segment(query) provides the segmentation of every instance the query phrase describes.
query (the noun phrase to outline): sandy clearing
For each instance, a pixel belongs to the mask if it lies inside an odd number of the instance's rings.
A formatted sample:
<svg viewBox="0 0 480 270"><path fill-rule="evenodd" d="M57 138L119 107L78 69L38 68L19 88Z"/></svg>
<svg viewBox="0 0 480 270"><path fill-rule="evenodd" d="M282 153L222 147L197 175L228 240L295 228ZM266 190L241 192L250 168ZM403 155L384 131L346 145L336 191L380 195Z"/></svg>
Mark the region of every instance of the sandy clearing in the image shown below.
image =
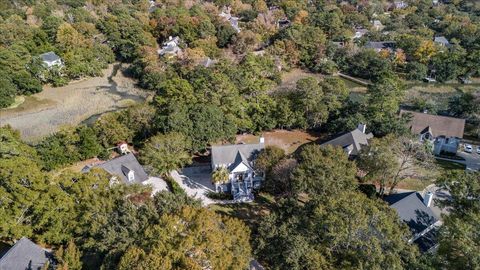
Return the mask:
<svg viewBox="0 0 480 270"><path fill-rule="evenodd" d="M128 101L139 102L145 100L150 93L135 86L135 81L130 78L124 76L122 71L127 67L117 63L109 66L104 72L103 77L93 77L73 82L63 87L54 88L49 86L45 86L42 92L26 98L25 102L16 108L0 110L0 125L4 125L8 124L21 132L22 138L28 141L35 141L58 130L62 125L78 125L83 121L93 116L123 108L132 102Z"/></svg>

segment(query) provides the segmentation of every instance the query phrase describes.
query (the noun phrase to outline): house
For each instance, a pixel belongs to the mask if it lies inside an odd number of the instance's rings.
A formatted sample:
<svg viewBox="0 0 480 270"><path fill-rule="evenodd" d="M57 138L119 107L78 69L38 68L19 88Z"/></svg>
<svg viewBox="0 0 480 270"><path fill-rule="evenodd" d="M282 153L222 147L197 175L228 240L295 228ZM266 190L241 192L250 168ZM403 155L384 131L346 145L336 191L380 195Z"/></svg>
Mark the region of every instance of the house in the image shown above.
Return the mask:
<svg viewBox="0 0 480 270"><path fill-rule="evenodd" d="M179 47L180 43L180 38L177 36L172 38L171 35L167 41L163 43L163 47L157 51L159 55L164 56L169 56L167 57L175 56L179 55L182 51L183 50Z"/></svg>
<svg viewBox="0 0 480 270"><path fill-rule="evenodd" d="M408 7L408 3L407 3L404 1L394 1L394 4L393 5L395 9L403 9Z"/></svg>
<svg viewBox="0 0 480 270"><path fill-rule="evenodd" d="M447 48L451 47L451 45L447 38L443 36L437 36L439 37L434 37L434 41L437 45L438 44L443 47L447 47Z"/></svg>
<svg viewBox="0 0 480 270"><path fill-rule="evenodd" d="M289 27L291 25L291 21L287 18L283 18L285 19L281 19L277 20L277 28L282 29Z"/></svg>
<svg viewBox="0 0 480 270"><path fill-rule="evenodd" d="M148 175L132 153L128 153L128 154L120 156L100 164L92 166L85 166L82 170L82 172L87 172L91 170L91 168L101 168L108 172L108 173L112 175L110 182L112 184L118 183L120 181L127 184L139 184L144 182L149 179Z"/></svg>
<svg viewBox="0 0 480 270"><path fill-rule="evenodd" d="M237 33L239 33L241 30L238 23L240 18L236 17L231 15L231 8L230 7L224 8L222 12L218 15L223 18L230 23L230 25L234 28Z"/></svg>
<svg viewBox="0 0 480 270"><path fill-rule="evenodd" d="M50 51L51 52L44 53L40 55L39 56L44 66L49 69L53 67L59 67L59 68L63 67L63 62L61 58L56 54L54 52Z"/></svg>
<svg viewBox="0 0 480 270"><path fill-rule="evenodd" d="M373 29L377 30L375 31L380 31L384 29L384 25L382 24L380 20L373 20L372 25L373 25Z"/></svg>
<svg viewBox="0 0 480 270"><path fill-rule="evenodd" d="M51 266L54 263L53 256L51 252L37 245L27 238L23 237L14 244L4 255L0 257L0 270L23 270L27 269L32 270L37 270L44 269L44 267L48 262Z"/></svg>
<svg viewBox="0 0 480 270"><path fill-rule="evenodd" d="M370 41L366 43L365 48L374 50L377 52L379 52L383 50L386 50L390 52L393 52L395 48L396 44L394 41L386 41L376 42Z"/></svg>
<svg viewBox="0 0 480 270"><path fill-rule="evenodd" d="M419 140L433 145L433 153L436 155L443 153L455 154L459 148L460 141L463 136L465 125L465 120L457 118L450 117L417 112L401 110L400 115L408 114L412 117L407 125L410 131L414 134L419 135Z"/></svg>
<svg viewBox="0 0 480 270"><path fill-rule="evenodd" d="M431 208L434 196L432 192L427 192L424 197L418 192L415 191L411 192L407 192L389 195L384 197L384 200L388 203L391 208L395 209L401 220L407 224L412 234L412 238L408 239L409 243L413 243L417 244L422 252L426 252L434 250L437 245L437 240L438 230L441 224L441 222Z"/></svg>
<svg viewBox="0 0 480 270"><path fill-rule="evenodd" d="M216 183L215 188L216 192L229 192L232 194L235 201L252 201L254 197L253 196L252 191L259 188L263 179L263 172L259 172L254 169L254 162L258 155L264 148L264 139L261 137L259 144L241 144L217 146L212 146L211 153L211 162L212 172L221 168L226 168L228 171L228 180L223 183Z"/></svg>
<svg viewBox="0 0 480 270"><path fill-rule="evenodd" d="M366 133L366 125L360 123L356 129L337 137L322 144L322 146L329 145L337 146L342 147L349 157L353 158L358 155L362 147L363 146L368 145L368 140L374 137L372 133Z"/></svg>
<svg viewBox="0 0 480 270"><path fill-rule="evenodd" d="M353 39L357 39L361 38L370 31L367 30L369 29L359 28L361 29L356 29L354 34Z"/></svg>

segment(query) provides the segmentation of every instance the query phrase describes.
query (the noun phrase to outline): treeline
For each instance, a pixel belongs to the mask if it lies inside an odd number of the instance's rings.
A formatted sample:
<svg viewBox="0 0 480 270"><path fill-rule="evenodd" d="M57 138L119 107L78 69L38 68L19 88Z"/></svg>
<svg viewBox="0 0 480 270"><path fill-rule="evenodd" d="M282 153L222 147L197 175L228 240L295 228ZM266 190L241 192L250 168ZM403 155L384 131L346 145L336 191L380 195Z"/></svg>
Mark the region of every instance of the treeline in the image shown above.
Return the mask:
<svg viewBox="0 0 480 270"><path fill-rule="evenodd" d="M239 220L219 216L211 211L201 207L200 202L190 199L185 195L162 192L151 197L151 187L139 185L110 185L110 175L101 169L94 169L88 173L73 172L67 170L50 173L43 171L39 155L34 149L21 141L18 133L8 128L0 128L1 145L0 152L0 240L9 242L22 237L28 237L39 243L45 244L54 249L58 269L201 269L207 266L217 269L245 269L248 265L251 251L249 240L249 229Z"/></svg>

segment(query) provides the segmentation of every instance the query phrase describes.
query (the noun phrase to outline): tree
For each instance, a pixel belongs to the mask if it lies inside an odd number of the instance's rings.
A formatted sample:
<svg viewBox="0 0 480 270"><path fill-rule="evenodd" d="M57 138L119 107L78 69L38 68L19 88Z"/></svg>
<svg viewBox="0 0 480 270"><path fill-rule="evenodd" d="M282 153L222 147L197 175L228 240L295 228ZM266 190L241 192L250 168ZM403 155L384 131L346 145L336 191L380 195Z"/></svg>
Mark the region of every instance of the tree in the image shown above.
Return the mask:
<svg viewBox="0 0 480 270"><path fill-rule="evenodd" d="M80 259L81 257L81 253L78 249L75 244L72 240L70 240L65 248L62 245L55 253L55 257L59 264L57 265L57 269L64 270L81 270L82 268L82 263Z"/></svg>
<svg viewBox="0 0 480 270"><path fill-rule="evenodd" d="M286 200L272 213L264 218L258 227L258 235L254 240L257 247L256 256L266 263L270 269L354 269L381 269L386 268L403 269L415 262L418 255L418 250L406 241L410 236L407 226L399 220L396 212L380 201L370 199L360 193L352 191L345 192L341 191L330 196L311 196L311 200L304 205L294 200Z"/></svg>
<svg viewBox="0 0 480 270"><path fill-rule="evenodd" d="M78 151L80 152L81 156L82 159L86 159L91 158L97 156L101 153L103 149L102 147L97 140L97 138L95 132L92 128L86 126L82 126L77 129L79 138L78 146Z"/></svg>
<svg viewBox="0 0 480 270"><path fill-rule="evenodd" d="M268 192L274 195L286 196L290 196L294 194L294 188L293 173L297 166L297 160L289 158L291 159L283 159L278 162L271 170L270 176L267 176L262 184L262 188Z"/></svg>
<svg viewBox="0 0 480 270"><path fill-rule="evenodd" d="M255 168L260 171L262 171L268 174L275 165L281 160L285 157L285 151L277 146L267 146L266 148L261 151L255 161Z"/></svg>
<svg viewBox="0 0 480 270"><path fill-rule="evenodd" d="M126 125L119 120L119 113L108 113L101 116L95 123L93 127L97 135L98 140L104 148L109 148L119 142L124 141L131 141L134 135L133 130L129 129Z"/></svg>
<svg viewBox="0 0 480 270"><path fill-rule="evenodd" d="M407 79L412 80L422 80L427 77L427 74L428 70L427 66L421 63L417 62L408 62L406 66L407 75Z"/></svg>
<svg viewBox="0 0 480 270"><path fill-rule="evenodd" d="M357 185L355 177L356 173L356 168L355 163L349 161L347 156L343 149L329 145L324 147L317 145L306 145L298 157L298 165L293 173L293 181L294 189L297 193L301 192L305 192L309 194L324 195L326 196L344 191L355 190Z"/></svg>
<svg viewBox="0 0 480 270"><path fill-rule="evenodd" d="M383 196L387 187L391 187L389 193L392 193L397 185L402 181L410 176L414 172L416 167L430 167L433 163L433 156L427 145L425 145L412 136L404 136L396 137L393 135L388 135L382 138L375 138L370 141L368 146L362 148L359 155L358 164L359 168L366 173L366 179L373 181L380 186L379 195Z"/></svg>
<svg viewBox="0 0 480 270"><path fill-rule="evenodd" d="M427 64L430 59L437 53L434 42L430 40L426 40L428 41L422 41L415 52L414 51L414 56L418 62L425 64Z"/></svg>
<svg viewBox="0 0 480 270"><path fill-rule="evenodd" d="M230 172L229 171L226 167L218 167L212 174L212 183L215 184L220 184L224 183L228 181Z"/></svg>
<svg viewBox="0 0 480 270"><path fill-rule="evenodd" d="M191 156L188 150L191 148L191 144L190 140L180 133L174 132L164 134L159 134L152 137L148 140L141 152L140 160L146 165L149 170L156 174L167 174L171 171L183 167L191 162Z"/></svg>
<svg viewBox="0 0 480 270"><path fill-rule="evenodd" d="M157 224L150 225L144 233L149 241L144 241L143 247L130 247L120 260L119 269L155 269L201 269L207 267L218 269L243 269L247 267L250 260L249 229L241 222L235 219L223 218L204 208L197 208L185 207L178 212L161 216Z"/></svg>
<svg viewBox="0 0 480 270"><path fill-rule="evenodd" d="M453 115L457 117L461 117L466 118L473 116L478 113L480 113L480 96L476 96L472 93L467 92L465 93L461 93L454 96L450 98L449 103L449 112Z"/></svg>
<svg viewBox="0 0 480 270"><path fill-rule="evenodd" d="M438 255L438 261L440 265L446 269L475 269L480 267L480 257L478 250L480 247L480 238L478 234L480 227L478 221L480 217L480 173L456 170L447 172L438 179L437 184L439 188L447 192L451 195L451 199L447 200L438 200L436 202L443 206L449 208L449 215L443 216L443 224L440 230Z"/></svg>
<svg viewBox="0 0 480 270"><path fill-rule="evenodd" d="M16 87L11 81L8 77L5 77L5 74L0 73L1 78L0 79L0 108L5 108L11 105L15 100L15 96L17 92L17 88Z"/></svg>

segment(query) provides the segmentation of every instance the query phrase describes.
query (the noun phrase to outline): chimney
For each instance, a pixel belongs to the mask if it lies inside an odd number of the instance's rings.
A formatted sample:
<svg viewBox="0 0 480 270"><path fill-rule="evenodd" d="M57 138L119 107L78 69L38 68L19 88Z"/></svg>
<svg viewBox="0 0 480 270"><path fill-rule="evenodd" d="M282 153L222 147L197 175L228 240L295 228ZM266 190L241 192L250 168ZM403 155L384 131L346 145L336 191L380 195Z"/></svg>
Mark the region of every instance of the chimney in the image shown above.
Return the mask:
<svg viewBox="0 0 480 270"><path fill-rule="evenodd" d="M361 131L363 133L367 132L366 131L366 124L364 124L360 123L357 127L357 129Z"/></svg>
<svg viewBox="0 0 480 270"><path fill-rule="evenodd" d="M264 144L265 143L265 139L262 135L262 137L260 137L260 144Z"/></svg>
<svg viewBox="0 0 480 270"><path fill-rule="evenodd" d="M432 192L427 192L424 196L424 200L423 200L425 205L428 207L430 207L433 199L433 195L434 196Z"/></svg>

